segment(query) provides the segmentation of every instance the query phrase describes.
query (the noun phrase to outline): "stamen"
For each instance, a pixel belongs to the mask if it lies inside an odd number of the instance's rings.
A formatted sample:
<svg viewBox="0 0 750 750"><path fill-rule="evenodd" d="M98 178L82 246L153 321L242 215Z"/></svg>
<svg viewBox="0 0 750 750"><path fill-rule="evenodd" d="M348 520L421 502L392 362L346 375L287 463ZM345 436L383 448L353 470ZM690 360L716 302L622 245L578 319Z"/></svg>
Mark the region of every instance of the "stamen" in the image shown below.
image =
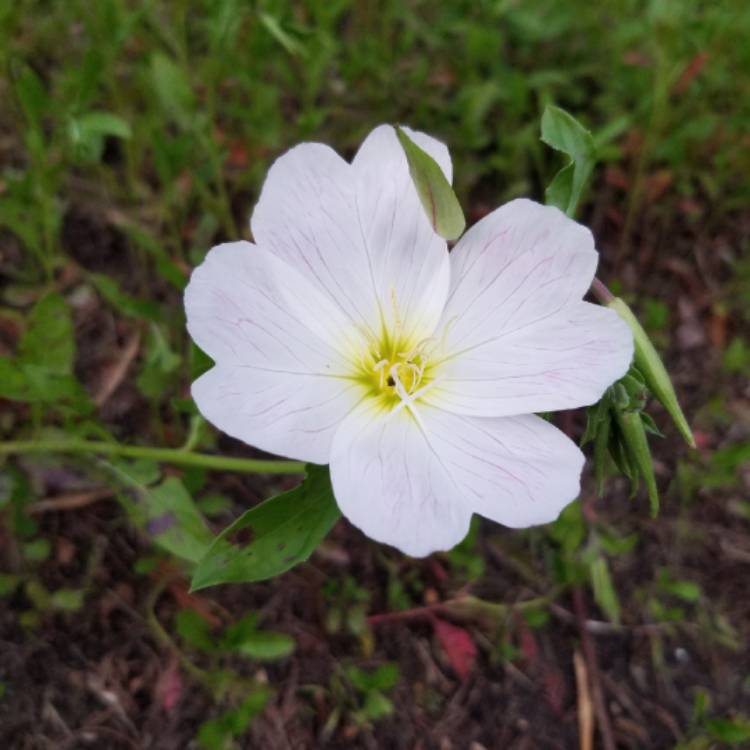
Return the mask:
<svg viewBox="0 0 750 750"><path fill-rule="evenodd" d="M389 418L391 418L404 408L408 408L411 413L417 420L421 427L421 420L415 412L415 401L436 385L440 383L443 378L436 378L409 396L406 400L402 399L393 409L389 414Z"/></svg>
<svg viewBox="0 0 750 750"><path fill-rule="evenodd" d="M390 290L391 303L392 305L394 316L394 323L397 331L401 330L403 326L398 303L395 287L392 286Z"/></svg>

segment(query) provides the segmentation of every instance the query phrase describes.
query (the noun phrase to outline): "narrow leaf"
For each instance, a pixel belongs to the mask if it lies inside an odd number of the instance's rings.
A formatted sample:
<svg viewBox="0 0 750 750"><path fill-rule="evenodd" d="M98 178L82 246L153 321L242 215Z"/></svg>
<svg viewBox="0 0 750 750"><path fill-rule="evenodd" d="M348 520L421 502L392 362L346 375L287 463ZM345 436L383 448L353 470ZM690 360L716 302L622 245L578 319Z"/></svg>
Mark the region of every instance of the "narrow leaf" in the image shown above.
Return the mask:
<svg viewBox="0 0 750 750"><path fill-rule="evenodd" d="M246 512L219 535L198 564L192 580L192 590L224 583L237 583L264 580L278 575L307 559L340 517L340 512L333 497L328 468L309 465L307 478L300 486L270 499Z"/></svg>
<svg viewBox="0 0 750 750"><path fill-rule="evenodd" d="M611 415L609 408L607 411L607 416L600 424L594 442L594 470L597 493L600 497L603 496L607 467L608 446L610 441Z"/></svg>
<svg viewBox="0 0 750 750"><path fill-rule="evenodd" d="M288 53L294 56L304 56L306 51L304 46L300 42L287 32L283 28L278 20L270 14L265 12L261 12L258 17L262 24L269 33Z"/></svg>
<svg viewBox="0 0 750 750"><path fill-rule="evenodd" d="M147 300L136 298L122 291L115 280L103 274L92 273L88 276L90 280L104 299L124 315L138 319L146 319L153 322L158 322L163 319L159 305L151 300Z"/></svg>
<svg viewBox="0 0 750 750"><path fill-rule="evenodd" d="M621 611L619 599L612 580L607 560L602 556L598 556L589 564L589 571L595 600L604 613L607 615L614 624L619 624Z"/></svg>
<svg viewBox="0 0 750 750"><path fill-rule="evenodd" d="M437 162L413 141L404 129L397 127L396 132L407 159L410 173L424 209L433 228L438 234L448 240L455 240L461 235L465 227L465 219L460 205L450 184Z"/></svg>
<svg viewBox="0 0 750 750"><path fill-rule="evenodd" d="M667 411L685 440L691 447L695 447L695 442L689 425L680 406L670 378L656 350L647 334L626 303L621 298L616 298L607 305L615 310L630 327L634 337L635 349L635 363L645 379L648 387L654 395L662 404Z"/></svg>
<svg viewBox="0 0 750 750"><path fill-rule="evenodd" d="M654 517L658 514L659 504L658 488L656 484L651 454L644 425L639 412L629 412L616 409L615 413L618 426L622 434L623 443L628 455L630 462L636 466L646 485L651 507L651 513Z"/></svg>

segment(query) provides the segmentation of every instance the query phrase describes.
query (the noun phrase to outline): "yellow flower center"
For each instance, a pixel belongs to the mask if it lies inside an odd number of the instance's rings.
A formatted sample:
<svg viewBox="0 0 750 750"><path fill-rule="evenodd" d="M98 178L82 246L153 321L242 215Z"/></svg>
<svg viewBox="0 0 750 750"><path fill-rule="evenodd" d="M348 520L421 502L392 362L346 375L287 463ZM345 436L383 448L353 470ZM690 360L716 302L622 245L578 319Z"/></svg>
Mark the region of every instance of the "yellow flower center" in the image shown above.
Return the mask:
<svg viewBox="0 0 750 750"><path fill-rule="evenodd" d="M418 396L432 380L431 369L424 343L410 346L407 341L394 341L386 337L381 341L372 343L359 362L355 378L366 388L369 395L377 399L385 409L397 406L402 401L407 401Z"/></svg>

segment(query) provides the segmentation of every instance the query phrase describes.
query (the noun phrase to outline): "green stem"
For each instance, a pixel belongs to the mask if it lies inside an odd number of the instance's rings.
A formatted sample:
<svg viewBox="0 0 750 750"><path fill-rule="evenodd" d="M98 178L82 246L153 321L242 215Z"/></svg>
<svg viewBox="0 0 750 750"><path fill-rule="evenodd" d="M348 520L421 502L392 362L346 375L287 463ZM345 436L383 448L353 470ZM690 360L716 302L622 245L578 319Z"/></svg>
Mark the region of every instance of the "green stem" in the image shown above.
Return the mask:
<svg viewBox="0 0 750 750"><path fill-rule="evenodd" d="M304 473L304 463L294 461L253 459L196 453L180 449L175 449L125 445L113 442L79 440L71 439L49 439L51 440L21 441L0 443L0 456L14 454L49 453L98 454L113 456L148 459L159 462L190 466L196 466L215 470L253 473L286 474Z"/></svg>

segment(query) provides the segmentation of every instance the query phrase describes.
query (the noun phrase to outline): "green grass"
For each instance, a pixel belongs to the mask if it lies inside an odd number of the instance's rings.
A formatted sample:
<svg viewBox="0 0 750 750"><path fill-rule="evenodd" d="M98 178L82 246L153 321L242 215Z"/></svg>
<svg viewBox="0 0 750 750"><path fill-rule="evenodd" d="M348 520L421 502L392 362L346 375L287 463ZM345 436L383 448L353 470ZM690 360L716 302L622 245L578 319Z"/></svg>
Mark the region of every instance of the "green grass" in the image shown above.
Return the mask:
<svg viewBox="0 0 750 750"><path fill-rule="evenodd" d="M11 230L37 262L24 269L24 277L50 273L62 262L60 229L67 206L94 201L118 218L146 259L183 260L194 264L216 237L234 237L245 230L247 216L269 161L282 149L302 139L323 140L350 154L375 122L405 122L438 134L450 144L455 159L458 191L465 203L475 189L492 204L519 194L537 194L555 170L554 158L539 142L539 116L546 102L557 102L597 131L609 159L621 158L625 131L640 142L629 201L641 200L643 173L656 165L669 170L681 194L720 196L727 208L747 198L748 148L742 141L750 114L750 51L746 42L750 10L732 2L709 3L612 1L598 6L581 2L341 2L127 2L115 0L38 3L23 1L6 5L0 17L0 55L6 72L2 126L14 151L5 171L0 223ZM704 54L708 57L693 81L687 78Z"/></svg>

